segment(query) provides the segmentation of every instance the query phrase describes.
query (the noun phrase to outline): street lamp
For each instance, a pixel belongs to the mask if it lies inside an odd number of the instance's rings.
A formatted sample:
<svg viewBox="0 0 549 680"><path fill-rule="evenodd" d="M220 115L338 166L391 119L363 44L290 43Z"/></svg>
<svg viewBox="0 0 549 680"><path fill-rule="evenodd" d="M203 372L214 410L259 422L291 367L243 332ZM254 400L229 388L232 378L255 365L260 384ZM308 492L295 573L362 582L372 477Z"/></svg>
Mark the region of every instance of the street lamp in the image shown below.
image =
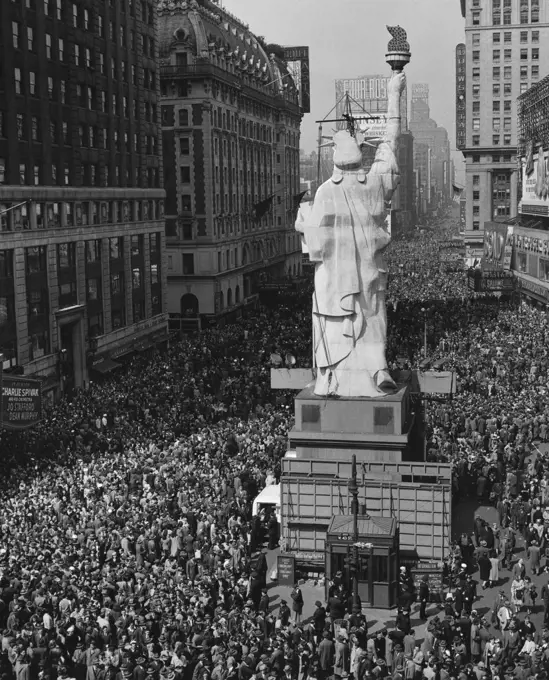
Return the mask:
<svg viewBox="0 0 549 680"><path fill-rule="evenodd" d="M351 509L353 517L353 532L352 561L353 589L352 608L353 614L361 614L361 605L359 604L358 583L359 556L358 541L359 537L358 528L358 489L357 478L356 457L353 453L352 460L352 476L348 483L348 490L352 498L351 505Z"/></svg>
<svg viewBox="0 0 549 680"><path fill-rule="evenodd" d="M424 321L424 350L423 352L425 360L427 357L427 318L426 314L427 310L426 309L422 307L421 312L423 313Z"/></svg>

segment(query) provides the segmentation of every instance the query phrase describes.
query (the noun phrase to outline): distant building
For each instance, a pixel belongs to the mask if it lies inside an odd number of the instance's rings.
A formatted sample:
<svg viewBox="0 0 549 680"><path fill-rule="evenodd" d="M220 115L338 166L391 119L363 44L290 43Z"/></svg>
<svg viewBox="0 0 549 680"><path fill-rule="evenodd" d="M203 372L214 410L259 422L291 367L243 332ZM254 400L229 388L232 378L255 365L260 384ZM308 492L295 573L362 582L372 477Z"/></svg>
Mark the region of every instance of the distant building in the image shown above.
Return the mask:
<svg viewBox="0 0 549 680"><path fill-rule="evenodd" d="M422 189L421 194L421 213L433 212L444 209L451 204L452 196L452 191L450 167L450 147L447 130L441 127L430 117L429 98L429 89L427 84L412 84L412 95L409 126L414 138L414 156L415 168L419 170L420 185ZM427 154L425 147L429 150Z"/></svg>
<svg viewBox="0 0 549 680"><path fill-rule="evenodd" d="M296 195L300 192L299 148L301 112L296 88L276 45L271 52L242 21L209 0L192 3L161 0L158 5L159 19L160 64L165 178L168 273L168 307L173 327L233 319L256 302L261 281L299 274L301 265L301 245L294 228ZM258 206L262 215L255 219Z"/></svg>
<svg viewBox="0 0 549 680"><path fill-rule="evenodd" d="M167 339L166 274L161 149L157 119L158 80L155 2L148 1L56 0L0 3L0 351L4 356L4 369L43 379L44 394L49 398L86 386L88 382L114 366L121 355Z"/></svg>

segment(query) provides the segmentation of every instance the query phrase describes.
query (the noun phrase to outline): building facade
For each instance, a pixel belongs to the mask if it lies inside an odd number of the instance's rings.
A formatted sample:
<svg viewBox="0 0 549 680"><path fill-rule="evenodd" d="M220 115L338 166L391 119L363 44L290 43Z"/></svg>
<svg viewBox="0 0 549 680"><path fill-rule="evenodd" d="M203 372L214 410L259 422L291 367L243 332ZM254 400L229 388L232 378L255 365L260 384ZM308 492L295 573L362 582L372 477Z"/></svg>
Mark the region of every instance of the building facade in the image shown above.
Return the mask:
<svg viewBox="0 0 549 680"><path fill-rule="evenodd" d="M425 83L412 84L409 128L413 136L414 142L414 167L419 171L420 193L420 210L422 214L444 211L450 204L452 199L450 146L447 130L439 125L430 117L429 96L429 86Z"/></svg>
<svg viewBox="0 0 549 680"><path fill-rule="evenodd" d="M0 2L0 351L4 356L4 369L42 378L50 395L86 386L91 378L116 365L115 358L126 351L167 337L166 286L161 149L157 120L158 102L156 11L151 0L73 0Z"/></svg>
<svg viewBox="0 0 549 680"><path fill-rule="evenodd" d="M517 97L549 71L549 0L461 0L462 15L465 19L465 93L461 92L464 113L460 116L466 127L460 148L466 160L466 180L465 193L467 202L465 240L469 251L481 255L483 226L486 221L509 219L516 215L518 199L517 144Z"/></svg>
<svg viewBox="0 0 549 680"><path fill-rule="evenodd" d="M298 275L301 265L300 242L294 229L296 197L300 192L299 149L301 113L297 91L283 61L252 34L244 23L209 0L180 2L161 2L159 6L163 146L165 171L168 274L168 307L174 328L188 318L201 322L214 323L240 315L246 307L255 304L261 281Z"/></svg>

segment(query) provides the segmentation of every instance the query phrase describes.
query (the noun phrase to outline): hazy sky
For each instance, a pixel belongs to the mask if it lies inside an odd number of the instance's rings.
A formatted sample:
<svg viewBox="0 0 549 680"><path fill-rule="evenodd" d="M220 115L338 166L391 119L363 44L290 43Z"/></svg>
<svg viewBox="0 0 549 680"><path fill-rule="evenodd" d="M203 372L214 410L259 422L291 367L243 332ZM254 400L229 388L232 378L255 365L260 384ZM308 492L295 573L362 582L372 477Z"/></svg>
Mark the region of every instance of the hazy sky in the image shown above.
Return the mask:
<svg viewBox="0 0 549 680"><path fill-rule="evenodd" d="M334 80L368 74L391 73L384 57L390 36L384 26L399 24L406 30L412 53L412 59L406 70L408 83L425 82L429 84L431 117L448 130L457 172L461 172L461 153L455 153L455 46L464 40L464 20L461 15L460 0L222 0L223 7L248 24L252 33L265 36L267 41L284 45L309 45L310 55L311 113L304 116L301 131L301 147L309 152L315 149L318 126L314 121L324 118L335 103Z"/></svg>

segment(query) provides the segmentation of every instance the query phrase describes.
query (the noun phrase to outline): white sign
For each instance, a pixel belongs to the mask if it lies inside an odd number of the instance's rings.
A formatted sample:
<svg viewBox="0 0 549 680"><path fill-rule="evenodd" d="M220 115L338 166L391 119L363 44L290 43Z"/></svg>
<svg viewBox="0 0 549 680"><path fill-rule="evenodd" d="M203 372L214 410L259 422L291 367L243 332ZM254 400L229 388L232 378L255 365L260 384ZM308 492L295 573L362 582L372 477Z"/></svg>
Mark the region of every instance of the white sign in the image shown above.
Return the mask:
<svg viewBox="0 0 549 680"><path fill-rule="evenodd" d="M522 159L522 198L521 205L543 206L545 207L549 206L549 164L548 151L540 155L539 150L533 157L533 166L530 174L526 173L527 161L526 157Z"/></svg>
<svg viewBox="0 0 549 680"><path fill-rule="evenodd" d="M384 137L387 130L387 115L380 115L374 120L366 118L364 119L358 119L358 126L360 131L364 136L366 138L371 138Z"/></svg>

